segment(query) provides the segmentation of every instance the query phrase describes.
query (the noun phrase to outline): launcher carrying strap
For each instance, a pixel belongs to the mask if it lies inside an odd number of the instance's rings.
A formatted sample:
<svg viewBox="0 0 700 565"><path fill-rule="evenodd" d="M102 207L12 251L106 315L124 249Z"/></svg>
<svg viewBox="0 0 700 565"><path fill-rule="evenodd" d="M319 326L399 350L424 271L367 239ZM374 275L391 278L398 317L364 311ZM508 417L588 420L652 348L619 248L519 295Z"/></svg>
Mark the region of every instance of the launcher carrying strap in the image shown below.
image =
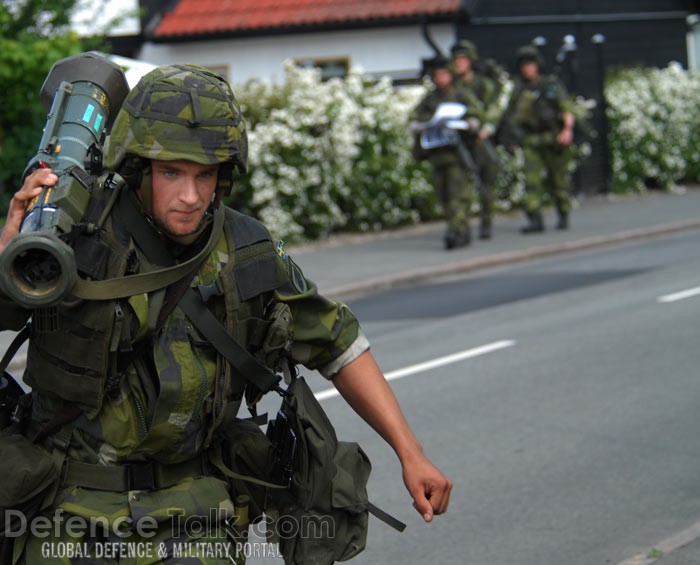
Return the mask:
<svg viewBox="0 0 700 565"><path fill-rule="evenodd" d="M223 208L218 208L214 215L212 229L207 243L203 249L190 259L179 264L174 264L172 258L169 266L154 271L110 279L91 281L80 278L72 290L72 294L76 297L88 300L108 300L127 297L155 291L166 287L176 282L194 270L212 251L223 234L223 226L225 213ZM119 204L128 210L127 218L140 218L146 229L151 230L141 212L137 210L129 195L123 195Z"/></svg>

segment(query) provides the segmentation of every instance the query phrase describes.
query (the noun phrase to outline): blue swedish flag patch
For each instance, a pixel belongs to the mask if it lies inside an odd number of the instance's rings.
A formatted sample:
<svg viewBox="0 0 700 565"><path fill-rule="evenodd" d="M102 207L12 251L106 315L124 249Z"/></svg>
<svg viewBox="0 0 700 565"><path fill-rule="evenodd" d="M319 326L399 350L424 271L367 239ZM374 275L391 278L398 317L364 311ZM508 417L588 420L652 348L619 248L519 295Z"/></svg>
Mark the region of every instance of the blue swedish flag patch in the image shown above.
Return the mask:
<svg viewBox="0 0 700 565"><path fill-rule="evenodd" d="M281 240L277 242L276 247L276 251L278 255L282 260L286 260L287 256L286 252L284 248L284 244L282 240Z"/></svg>

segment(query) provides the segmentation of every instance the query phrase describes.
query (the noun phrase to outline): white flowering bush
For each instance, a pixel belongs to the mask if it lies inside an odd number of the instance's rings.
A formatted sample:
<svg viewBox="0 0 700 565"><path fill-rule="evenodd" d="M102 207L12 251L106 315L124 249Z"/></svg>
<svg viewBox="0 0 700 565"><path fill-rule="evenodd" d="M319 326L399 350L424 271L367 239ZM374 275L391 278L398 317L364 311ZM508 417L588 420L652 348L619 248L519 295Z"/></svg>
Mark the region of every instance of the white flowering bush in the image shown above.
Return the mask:
<svg viewBox="0 0 700 565"><path fill-rule="evenodd" d="M697 110L700 105L700 76L683 70L680 65L674 63L663 69L628 69L619 71L608 79L606 87L607 113L609 124L609 142L612 177L612 189L617 192L644 191L650 188L667 189L680 182L697 182L700 178L700 114Z"/></svg>
<svg viewBox="0 0 700 565"><path fill-rule="evenodd" d="M237 184L229 203L254 215L273 228L277 235L289 240L316 239L337 230L368 231L418 222L436 216L436 203L425 166L413 161L408 127L409 114L423 90L395 91L388 80L370 81L359 70L353 70L345 80L335 79L323 82L317 69L300 68L290 63L286 67L286 81L282 86L254 80L236 89L249 130L249 174Z"/></svg>
<svg viewBox="0 0 700 565"><path fill-rule="evenodd" d="M323 81L317 69L299 67L289 62L285 67L285 81L281 84L256 80L234 87L247 122L249 135L249 173L238 181L226 203L259 218L274 231L276 236L291 241L319 239L339 230L366 232L406 225L437 218L441 213L431 182L430 165L426 162L417 162L412 155L413 137L408 128L412 110L426 92L427 84L396 90L388 79L373 80L354 68L346 78ZM523 157L520 151L509 153L502 147L496 147L501 162L494 197L496 210L509 211L521 206L524 190ZM502 80L502 104L507 105L512 83L505 74ZM580 101L581 118L590 110L585 101ZM478 201L475 197L473 213L478 214Z"/></svg>

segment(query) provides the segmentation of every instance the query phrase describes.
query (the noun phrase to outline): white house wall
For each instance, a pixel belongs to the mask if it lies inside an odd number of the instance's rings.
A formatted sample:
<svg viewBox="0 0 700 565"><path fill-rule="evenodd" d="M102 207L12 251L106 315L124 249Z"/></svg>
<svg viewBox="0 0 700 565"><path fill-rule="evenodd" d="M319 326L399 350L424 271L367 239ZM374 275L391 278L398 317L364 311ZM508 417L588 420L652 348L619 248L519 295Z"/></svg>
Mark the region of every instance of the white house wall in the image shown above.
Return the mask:
<svg viewBox="0 0 700 565"><path fill-rule="evenodd" d="M139 59L154 64L189 63L218 68L225 71L233 84L239 84L254 78L281 82L283 78L283 62L287 59L321 59L347 57L351 66L358 66L370 75L417 76L421 59L432 56L433 52L424 39L420 26L402 26L359 30L307 33L290 35L204 41L192 41L177 43L144 43ZM453 24L434 24L430 26L430 34L446 54L454 41L455 33Z"/></svg>

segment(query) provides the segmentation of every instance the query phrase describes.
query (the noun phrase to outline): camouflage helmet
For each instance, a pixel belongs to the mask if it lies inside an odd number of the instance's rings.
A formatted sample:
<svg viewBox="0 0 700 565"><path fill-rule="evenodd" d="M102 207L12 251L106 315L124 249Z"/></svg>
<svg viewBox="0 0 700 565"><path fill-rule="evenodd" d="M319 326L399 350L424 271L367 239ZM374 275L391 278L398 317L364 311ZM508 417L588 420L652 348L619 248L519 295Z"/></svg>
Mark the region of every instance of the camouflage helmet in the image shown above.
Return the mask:
<svg viewBox="0 0 700 565"><path fill-rule="evenodd" d="M537 63L538 67L542 67L544 63L544 60L540 52L535 45L526 45L517 49L516 54L516 61L517 67L524 63L533 62Z"/></svg>
<svg viewBox="0 0 700 565"><path fill-rule="evenodd" d="M242 173L246 172L248 147L246 127L236 100L228 83L219 75L205 68L194 65L165 65L148 72L131 91L125 100L113 126L105 148L105 164L109 169L117 170L129 154L148 159L169 160L186 160L204 164L228 164Z"/></svg>
<svg viewBox="0 0 700 565"><path fill-rule="evenodd" d="M435 56L431 58L424 61L424 65L426 68L429 74L431 74L438 70L443 69L450 69L450 61L444 56L440 54L436 54Z"/></svg>
<svg viewBox="0 0 700 565"><path fill-rule="evenodd" d="M466 55L472 62L476 62L478 59L478 51L476 45L471 41L464 39L460 40L453 45L451 49L451 53L453 57L457 55Z"/></svg>

